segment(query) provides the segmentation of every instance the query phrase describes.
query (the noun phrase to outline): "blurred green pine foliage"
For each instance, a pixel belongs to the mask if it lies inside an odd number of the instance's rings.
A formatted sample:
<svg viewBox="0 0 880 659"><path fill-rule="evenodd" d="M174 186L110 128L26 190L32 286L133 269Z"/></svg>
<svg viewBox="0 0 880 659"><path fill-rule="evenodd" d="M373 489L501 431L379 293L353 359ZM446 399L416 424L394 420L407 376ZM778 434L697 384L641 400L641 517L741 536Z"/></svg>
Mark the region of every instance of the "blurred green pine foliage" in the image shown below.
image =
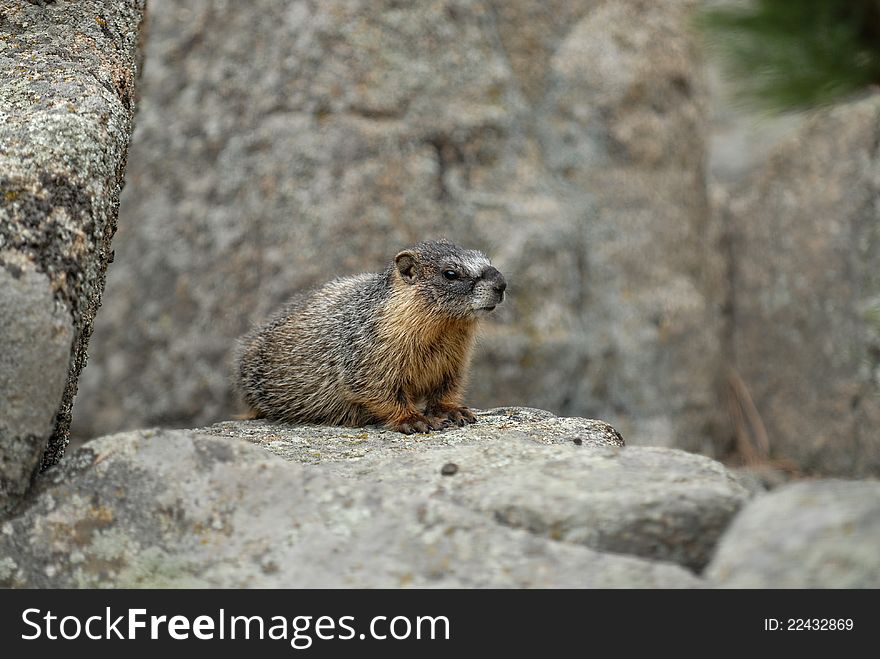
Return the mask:
<svg viewBox="0 0 880 659"><path fill-rule="evenodd" d="M846 96L880 83L880 0L742 0L738 2L710 3L699 13L698 21L707 39L709 49L718 55L725 71L746 104L772 111L802 110L834 102Z"/></svg>

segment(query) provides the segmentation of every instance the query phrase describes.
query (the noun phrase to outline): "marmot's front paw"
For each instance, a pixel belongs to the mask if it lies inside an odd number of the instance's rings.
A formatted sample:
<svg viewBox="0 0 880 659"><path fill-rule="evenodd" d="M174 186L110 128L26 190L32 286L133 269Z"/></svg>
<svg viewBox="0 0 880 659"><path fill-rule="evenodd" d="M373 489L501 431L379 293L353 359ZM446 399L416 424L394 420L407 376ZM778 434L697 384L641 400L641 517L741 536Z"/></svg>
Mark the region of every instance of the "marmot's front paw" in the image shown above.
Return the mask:
<svg viewBox="0 0 880 659"><path fill-rule="evenodd" d="M451 422L459 426L463 426L468 424L475 423L477 420L476 416L466 407L458 407L448 412L447 417Z"/></svg>
<svg viewBox="0 0 880 659"><path fill-rule="evenodd" d="M427 411L428 416L437 419L447 427L451 425L460 426L464 426L477 421L476 417L468 408L461 406L453 406L447 407L445 406Z"/></svg>
<svg viewBox="0 0 880 659"><path fill-rule="evenodd" d="M441 419L431 418L421 414L414 414L398 422L389 424L388 427L392 430L406 434L421 433L426 433L432 430L438 430L442 428L443 424Z"/></svg>

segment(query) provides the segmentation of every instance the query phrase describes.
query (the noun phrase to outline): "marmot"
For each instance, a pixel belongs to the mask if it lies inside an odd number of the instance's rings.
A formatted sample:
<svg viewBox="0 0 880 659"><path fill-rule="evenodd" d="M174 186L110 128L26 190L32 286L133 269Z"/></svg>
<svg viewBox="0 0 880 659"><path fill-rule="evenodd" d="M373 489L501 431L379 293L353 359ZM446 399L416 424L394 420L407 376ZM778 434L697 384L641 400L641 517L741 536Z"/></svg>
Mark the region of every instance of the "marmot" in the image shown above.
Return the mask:
<svg viewBox="0 0 880 659"><path fill-rule="evenodd" d="M443 240L423 242L399 252L383 272L335 279L326 285L293 297L277 315L241 339L237 356L239 386L254 418L353 426L380 423L391 429L408 434L475 422L475 416L461 404L467 369L479 318L491 312L503 299L507 281L482 253Z"/></svg>

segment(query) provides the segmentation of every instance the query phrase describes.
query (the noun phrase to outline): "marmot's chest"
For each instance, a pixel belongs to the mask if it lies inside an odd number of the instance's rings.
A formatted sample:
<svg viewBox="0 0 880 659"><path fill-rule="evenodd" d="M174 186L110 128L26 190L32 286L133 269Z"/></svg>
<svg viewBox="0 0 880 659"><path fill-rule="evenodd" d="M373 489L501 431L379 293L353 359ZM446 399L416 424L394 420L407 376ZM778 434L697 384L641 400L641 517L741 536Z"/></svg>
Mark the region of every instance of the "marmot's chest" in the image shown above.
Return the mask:
<svg viewBox="0 0 880 659"><path fill-rule="evenodd" d="M451 382L456 382L461 376L468 360L472 339L470 335L453 335L437 337L432 340L415 340L400 346L394 352L396 364L389 371L397 374L398 384L411 399L418 399L427 397L441 388L448 388Z"/></svg>

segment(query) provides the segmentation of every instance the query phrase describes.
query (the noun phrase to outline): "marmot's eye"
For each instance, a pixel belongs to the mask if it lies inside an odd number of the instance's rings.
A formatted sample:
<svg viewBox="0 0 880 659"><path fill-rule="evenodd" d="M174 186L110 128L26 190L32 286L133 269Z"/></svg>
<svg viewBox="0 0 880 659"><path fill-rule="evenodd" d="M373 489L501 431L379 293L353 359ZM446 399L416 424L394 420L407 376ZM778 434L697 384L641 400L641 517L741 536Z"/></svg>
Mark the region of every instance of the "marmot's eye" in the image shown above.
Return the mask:
<svg viewBox="0 0 880 659"><path fill-rule="evenodd" d="M459 274L453 270L444 270L442 273L443 277L448 280L455 280L459 278Z"/></svg>

